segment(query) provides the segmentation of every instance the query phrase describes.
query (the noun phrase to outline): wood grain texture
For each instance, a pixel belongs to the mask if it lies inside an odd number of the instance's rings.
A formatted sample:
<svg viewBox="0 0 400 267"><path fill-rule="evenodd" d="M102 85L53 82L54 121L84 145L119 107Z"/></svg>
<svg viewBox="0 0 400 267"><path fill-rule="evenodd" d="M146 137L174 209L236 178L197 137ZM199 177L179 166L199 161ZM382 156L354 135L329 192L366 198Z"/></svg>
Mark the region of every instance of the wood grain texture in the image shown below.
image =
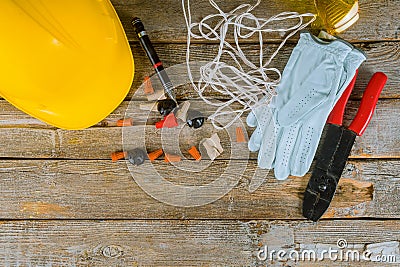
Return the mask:
<svg viewBox="0 0 400 267"><path fill-rule="evenodd" d="M353 118L364 88L372 74L377 71L384 71L389 78L377 107L374 117L365 134L356 141L331 205L321 221L314 223L305 221L301 213L303 193L310 176L292 177L285 181L276 181L273 175L257 168L256 153L231 158L231 147L238 145L230 142L227 133L220 134L225 151L218 159L201 171L185 171L184 167L198 170L207 160L197 163L192 160L184 160L175 167L159 159L151 167L171 183L190 186L203 185L217 179L230 165L238 182L229 193L213 203L198 207L185 208L164 204L145 193L132 177L125 161L111 162L110 153L122 149L122 129L115 126L117 120L124 117L131 99L138 105L145 103L145 97L135 94L145 77L154 72L135 36L130 21L136 15L142 19L160 57L166 67L185 62L186 44L186 29L180 1L111 0L121 20L130 42L135 61L135 76L130 92L123 103L109 116L91 128L80 131L68 131L57 129L27 115L0 98L0 266L307 266L387 266L379 262L349 262L325 260L321 262L265 261L257 259L257 252L262 248L300 251L310 249L320 252L329 247L336 250L338 239L346 239L349 249L395 255L397 263L388 266L397 266L400 261L400 126L398 117L400 113L400 20L398 13L400 2L396 0L360 0L360 20L341 36L366 52L368 58L362 67L344 119L347 126ZM139 144L135 137L146 131L146 148L150 151L161 147L160 132L150 125L160 118L156 113L147 118L137 113L131 113L134 118L135 127L129 128L126 146L133 148ZM301 1L262 0L256 11L257 16L269 17L282 11L308 12L313 10L313 0ZM188 157L187 149L215 131L210 124L198 130L186 129L179 133L179 146L173 146L172 152ZM191 46L192 60L211 60L217 43L198 40ZM282 71L299 37L291 38L271 64ZM192 1L193 20L197 21L215 11L207 1ZM253 61L257 60L256 39L249 39L243 48ZM192 99L196 96L188 85L175 88L179 99ZM266 53L270 53L282 38L272 33L265 41ZM216 0L226 12L244 2L237 0ZM149 169L137 168L140 177L150 178ZM224 100L221 96L210 93L211 98ZM165 192L161 186L154 192ZM248 188L258 189L251 193ZM242 150L247 152L245 143Z"/></svg>
<svg viewBox="0 0 400 267"><path fill-rule="evenodd" d="M351 98L361 98L362 93L373 73L379 71L385 72L389 79L381 95L382 98L400 98L400 67L400 42L378 42L376 43L364 43L356 44L356 46L362 49L367 54L367 60L362 64L354 91ZM129 93L126 99L131 99L136 91L144 81L144 77L153 75L154 71L148 59L139 44L134 43L131 46L135 62L135 73L133 82ZM173 66L177 64L181 64L185 62L186 48L186 44L166 43L153 44L165 67ZM191 47L191 60L195 61L204 60L212 60L215 56L215 49L218 47L214 44L193 44ZM295 44L291 43L284 46L270 65L277 68L282 72ZM247 44L242 47L245 54L254 62L258 61L258 50L257 46L251 44ZM179 98L192 98L196 96L192 89L185 87L180 87L176 92ZM277 48L277 44L264 45L266 53L272 54L270 51ZM1 107L0 113L11 111L9 108ZM213 96L211 93L207 95ZM29 117L26 121L29 122Z"/></svg>
<svg viewBox="0 0 400 267"><path fill-rule="evenodd" d="M387 83L380 97L387 98L400 98L400 90L399 86L400 80L400 68L394 66L400 66L400 42L378 42L376 43L366 43L356 44L356 46L364 51L367 56L367 60L362 64L352 96L354 98L361 98L362 93L373 73L380 71L384 72L388 77ZM131 90L128 96L129 99L143 82L145 76L153 75L154 71L142 48L137 44L133 44L131 48L135 59L135 75ZM161 44L155 44L154 46L165 67L171 66L185 62L186 48L186 44L171 44L163 43ZM214 44L193 44L191 47L191 60L195 61L206 60L210 61L215 57L217 46ZM276 57L269 66L275 67L282 72L295 44L286 44L280 51ZM259 48L254 45L248 44L243 46L243 51L252 62L259 62ZM183 87L177 89L177 94L179 98L190 98L196 96L193 90L192 94L188 88ZM276 44L264 45L264 55L271 55L273 50L277 48Z"/></svg>
<svg viewBox="0 0 400 267"><path fill-rule="evenodd" d="M142 177L149 177L149 168L153 168L163 177L174 184L192 186L204 185L218 179L230 166L236 174L243 172L243 176L237 177L237 185L226 195L213 203L198 207L177 207L161 203L145 193L132 178L125 162L114 163L100 160L0 160L1 203L0 218L9 219L55 219L59 218L88 219L118 218L129 219L180 219L184 218L209 219L302 219L301 209L303 196L310 174L303 177L291 177L285 181L277 181L272 173L256 172L256 161L243 162L239 161L231 162L223 160L216 161L202 171L192 172L181 170L161 160L155 162L149 167L137 170ZM399 180L400 162L396 160L386 161L349 161L345 169L335 197L325 218L398 218L400 214ZM250 181L255 178L267 180L253 193L248 192ZM158 198L165 189L160 186L153 195ZM208 196L206 190L203 196Z"/></svg>
<svg viewBox="0 0 400 267"><path fill-rule="evenodd" d="M366 250L371 251L373 258L380 254L398 256L394 259L399 261L400 222L396 221L359 221L355 222L341 221L312 223L308 222L266 221L262 220L245 222L224 220L208 221L193 221L189 220L175 221L153 221L149 220L127 221L68 221L2 221L0 225L0 239L1 245L0 256L5 266L266 266L345 266L382 266L382 263L358 261L330 260L326 253L324 261L278 261L275 254L274 261L260 260L257 256L258 252L266 246L270 250L282 250L288 253L293 250L299 251L312 250L319 256L323 249L337 249L337 241L344 238L350 247L342 251L358 251L360 255Z"/></svg>
<svg viewBox="0 0 400 267"><path fill-rule="evenodd" d="M145 112L133 109L128 109L129 102L125 102L112 114L95 127L79 131L67 131L44 126L38 120L30 119L28 115L18 111L5 101L0 101L0 107L3 111L0 115L0 137L4 144L0 148L0 157L13 158L59 158L82 159L105 159L110 158L110 153L123 149L122 134L122 127L102 127L115 125L117 120L124 117L127 109L129 115L133 117L135 126L130 128L125 142L132 148L140 146L139 137L146 137L146 147L149 152L164 146L177 151L181 150L187 155L186 150L200 142L204 138L217 131L212 127L211 123L207 123L199 129L194 130L185 126L182 131L178 130L180 147L168 145L168 141L161 142L161 131L150 125L145 126L144 124L152 124L160 118L156 112L147 117ZM400 114L400 100L380 100L373 118L364 135L357 139L350 157L357 158L400 158L400 126L398 122L398 114ZM226 151L219 158L228 159L230 155L231 140L235 140L234 136L229 137L226 133L220 131L221 142ZM347 125L352 121L360 101L349 101L344 123ZM201 102L196 102L206 115L210 111L209 107L202 105ZM138 106L144 102L138 101L133 103L131 107ZM253 159L257 157L257 153L250 153L249 157ZM249 136L253 133L254 128L247 128ZM172 134L166 139L175 140ZM246 123L242 122L245 128ZM244 151L248 150L244 146Z"/></svg>
<svg viewBox="0 0 400 267"><path fill-rule="evenodd" d="M186 28L182 8L181 1L169 0L157 2L138 0L133 1L117 0L111 0L120 18L129 40L135 40L134 32L130 23L133 17L140 17L145 25L147 31L151 34L153 41L170 41L181 42L186 40ZM399 40L399 27L400 23L398 15L398 2L381 0L376 1L370 0L362 0L360 3L360 17L359 22L342 34L343 38L353 41L397 40ZM303 1L289 0L284 1L276 0L269 1L261 1L260 5L254 11L255 15L259 17L268 18L281 12L288 11L296 11L302 13L311 12L315 12L312 0ZM192 22L198 22L207 15L216 13L216 10L210 5L208 1L190 1L191 5L192 17ZM254 2L245 2L237 0L225 0L216 2L226 12L231 10L244 3L256 3ZM279 36L271 34L270 41L276 41L280 40Z"/></svg>

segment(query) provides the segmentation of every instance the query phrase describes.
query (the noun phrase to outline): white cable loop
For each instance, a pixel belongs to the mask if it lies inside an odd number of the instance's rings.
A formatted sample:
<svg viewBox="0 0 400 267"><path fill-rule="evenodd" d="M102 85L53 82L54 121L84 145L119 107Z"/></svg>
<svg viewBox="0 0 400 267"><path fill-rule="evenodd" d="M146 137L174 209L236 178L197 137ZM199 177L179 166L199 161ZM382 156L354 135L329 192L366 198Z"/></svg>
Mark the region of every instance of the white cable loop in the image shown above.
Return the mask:
<svg viewBox="0 0 400 267"><path fill-rule="evenodd" d="M315 15L310 13L300 14L296 12L283 12L269 18L258 18L251 13L262 1L258 0L255 5L243 4L226 13L221 10L214 0L208 0L218 13L207 15L199 23L192 22L190 7L190 0L182 0L182 5L188 32L187 41L186 61L189 78L193 87L199 96L205 103L218 107L216 111L209 117L214 127L220 129L229 127L245 112L255 108L260 105L268 104L271 99L275 94L275 89L281 79L281 73L277 68L267 67L289 38L306 27L315 20ZM190 45L192 39L204 39L210 41L219 41L218 51L213 60L199 68L200 77L196 85L190 67ZM255 63L248 59L239 44L239 40L251 38L254 34L258 34L259 56L259 62ZM264 59L263 34L277 32L286 35L280 44L268 59ZM210 88L215 92L229 97L229 100L223 103L219 102L214 102L204 96L205 88ZM226 125L220 126L216 124L218 116L232 115L232 113L236 116ZM286 21L289 27L283 28L268 28L272 23ZM227 35L233 28L233 36L234 42L230 43L227 39ZM234 62L234 66L225 62L223 56L227 57ZM240 104L241 108L237 109L230 107L234 103ZM278 76L275 80L270 76ZM298 21L294 25L292 20ZM197 33L192 32L197 29Z"/></svg>

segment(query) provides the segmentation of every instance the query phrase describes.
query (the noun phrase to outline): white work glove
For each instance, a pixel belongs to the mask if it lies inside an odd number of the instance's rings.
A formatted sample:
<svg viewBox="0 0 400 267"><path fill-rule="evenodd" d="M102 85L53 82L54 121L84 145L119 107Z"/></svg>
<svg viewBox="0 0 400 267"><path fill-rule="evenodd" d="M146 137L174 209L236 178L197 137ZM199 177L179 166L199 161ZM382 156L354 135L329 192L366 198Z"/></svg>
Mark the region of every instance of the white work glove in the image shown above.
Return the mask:
<svg viewBox="0 0 400 267"><path fill-rule="evenodd" d="M320 44L308 33L302 33L299 43L294 50L283 73L281 84L277 87L277 95L273 100L270 106L262 106L250 113L247 119L248 126L258 126L249 140L249 150L254 151L259 150L258 163L261 168L275 168L275 175L277 179L286 179L289 174L302 176L308 171L315 154L326 119L335 104L354 75L356 70L365 58L364 54L341 41L334 41L329 44Z"/></svg>

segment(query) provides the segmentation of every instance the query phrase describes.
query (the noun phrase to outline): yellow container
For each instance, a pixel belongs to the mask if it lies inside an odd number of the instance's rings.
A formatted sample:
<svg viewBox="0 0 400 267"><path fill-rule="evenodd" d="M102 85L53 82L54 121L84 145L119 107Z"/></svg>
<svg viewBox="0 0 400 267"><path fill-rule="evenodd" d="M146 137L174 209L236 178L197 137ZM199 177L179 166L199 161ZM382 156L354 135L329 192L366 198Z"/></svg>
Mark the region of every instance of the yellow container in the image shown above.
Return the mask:
<svg viewBox="0 0 400 267"><path fill-rule="evenodd" d="M316 0L314 1L318 14L318 18L316 23L317 27L321 25L318 24L322 24L329 34L336 34L342 32L355 23L359 18L359 12L358 14L359 6L357 0Z"/></svg>

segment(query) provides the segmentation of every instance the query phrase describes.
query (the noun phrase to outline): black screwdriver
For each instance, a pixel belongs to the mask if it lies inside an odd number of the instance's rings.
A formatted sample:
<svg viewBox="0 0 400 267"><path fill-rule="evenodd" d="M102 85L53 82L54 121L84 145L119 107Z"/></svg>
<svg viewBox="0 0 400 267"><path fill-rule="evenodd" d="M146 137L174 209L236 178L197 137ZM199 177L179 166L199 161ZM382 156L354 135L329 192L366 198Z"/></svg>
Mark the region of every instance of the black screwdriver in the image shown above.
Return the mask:
<svg viewBox="0 0 400 267"><path fill-rule="evenodd" d="M146 53L155 71L161 82L161 83L165 90L169 99L158 101L158 108L159 112L163 115L167 115L177 106L177 102L173 91L174 87L164 68L162 63L157 54L145 30L144 26L142 22L139 18L135 17L132 21L132 24L142 47Z"/></svg>

